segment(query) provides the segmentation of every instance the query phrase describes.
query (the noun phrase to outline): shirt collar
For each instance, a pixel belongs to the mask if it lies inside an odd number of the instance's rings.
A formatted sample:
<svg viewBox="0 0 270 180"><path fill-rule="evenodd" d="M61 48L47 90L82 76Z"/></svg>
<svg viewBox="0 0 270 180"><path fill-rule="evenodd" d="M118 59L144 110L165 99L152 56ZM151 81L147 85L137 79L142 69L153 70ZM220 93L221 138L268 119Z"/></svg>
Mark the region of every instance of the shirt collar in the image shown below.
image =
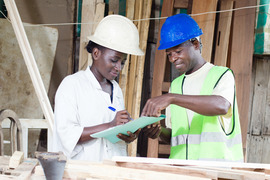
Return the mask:
<svg viewBox="0 0 270 180"><path fill-rule="evenodd" d="M185 77L191 77L195 76L206 69L207 69L212 66L211 65L209 62L206 62L204 65L194 72L190 74L186 75L185 73Z"/></svg>
<svg viewBox="0 0 270 180"><path fill-rule="evenodd" d="M88 68L87 67L85 71L86 75L87 78L93 86L94 87L97 89L101 89L100 90L102 89L100 84L96 78L93 73L90 69L90 65Z"/></svg>
<svg viewBox="0 0 270 180"><path fill-rule="evenodd" d="M97 89L102 90L100 83L98 81L91 70L90 69L91 66L89 66L85 71L87 79L88 79L93 86L94 87ZM112 85L114 86L113 89L113 93L114 95L119 96L117 92L117 88L115 88L115 84L117 83L115 80L111 80Z"/></svg>

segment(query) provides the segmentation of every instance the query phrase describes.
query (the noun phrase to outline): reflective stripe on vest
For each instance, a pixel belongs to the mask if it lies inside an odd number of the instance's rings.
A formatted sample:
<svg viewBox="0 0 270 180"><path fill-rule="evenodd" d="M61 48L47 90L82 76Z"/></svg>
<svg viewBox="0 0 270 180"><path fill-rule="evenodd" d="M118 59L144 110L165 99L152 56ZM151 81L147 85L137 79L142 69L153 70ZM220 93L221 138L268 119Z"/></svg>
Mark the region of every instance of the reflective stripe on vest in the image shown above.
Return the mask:
<svg viewBox="0 0 270 180"><path fill-rule="evenodd" d="M223 132L203 132L200 134L184 134L174 137L173 136L171 140L172 146L182 145L180 144L186 144L186 140L188 136L188 143L191 144L199 144L202 142L226 142L226 146L229 148L237 144L241 144L242 142L241 134L237 134L234 138L228 139L225 136Z"/></svg>

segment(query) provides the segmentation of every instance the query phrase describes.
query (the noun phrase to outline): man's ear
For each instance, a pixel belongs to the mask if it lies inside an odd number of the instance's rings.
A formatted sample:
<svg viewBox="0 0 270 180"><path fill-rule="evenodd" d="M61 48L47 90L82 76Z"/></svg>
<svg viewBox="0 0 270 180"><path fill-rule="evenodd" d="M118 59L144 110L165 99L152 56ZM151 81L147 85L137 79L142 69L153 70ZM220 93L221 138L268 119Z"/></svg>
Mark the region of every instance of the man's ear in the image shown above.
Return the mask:
<svg viewBox="0 0 270 180"><path fill-rule="evenodd" d="M192 43L194 47L196 50L200 50L200 43L197 39L192 42Z"/></svg>
<svg viewBox="0 0 270 180"><path fill-rule="evenodd" d="M92 56L93 60L97 60L101 54L101 50L97 49L99 48L94 47L92 50Z"/></svg>

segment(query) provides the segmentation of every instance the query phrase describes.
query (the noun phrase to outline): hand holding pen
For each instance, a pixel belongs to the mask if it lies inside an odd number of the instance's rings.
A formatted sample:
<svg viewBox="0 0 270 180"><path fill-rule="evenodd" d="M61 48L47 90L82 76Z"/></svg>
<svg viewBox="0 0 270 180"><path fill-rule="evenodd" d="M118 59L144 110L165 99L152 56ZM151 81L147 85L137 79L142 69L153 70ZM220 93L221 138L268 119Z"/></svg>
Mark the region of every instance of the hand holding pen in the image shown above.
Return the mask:
<svg viewBox="0 0 270 180"><path fill-rule="evenodd" d="M128 116L129 121L133 121L135 119L131 118L131 115L127 112L129 111L125 110L122 111L127 111L125 112L129 115ZM110 106L107 108L114 112L117 110L113 107L111 106ZM120 111L119 110L119 112L120 112Z"/></svg>
<svg viewBox="0 0 270 180"><path fill-rule="evenodd" d="M124 124L132 120L133 120L130 116L130 115L127 110L122 110L117 112L114 119L111 123L112 127L113 126ZM135 140L138 136L141 130L142 129L138 129L137 131L133 133L129 131L127 131L127 135L119 133L117 136L120 139L126 142L127 143L129 143ZM108 108L113 111L116 111L116 109L110 106Z"/></svg>
<svg viewBox="0 0 270 180"><path fill-rule="evenodd" d="M111 127L127 123L128 121L129 123L129 115L127 111L125 110L121 110L123 111L118 111L115 116L113 120L113 121L110 122L110 125Z"/></svg>

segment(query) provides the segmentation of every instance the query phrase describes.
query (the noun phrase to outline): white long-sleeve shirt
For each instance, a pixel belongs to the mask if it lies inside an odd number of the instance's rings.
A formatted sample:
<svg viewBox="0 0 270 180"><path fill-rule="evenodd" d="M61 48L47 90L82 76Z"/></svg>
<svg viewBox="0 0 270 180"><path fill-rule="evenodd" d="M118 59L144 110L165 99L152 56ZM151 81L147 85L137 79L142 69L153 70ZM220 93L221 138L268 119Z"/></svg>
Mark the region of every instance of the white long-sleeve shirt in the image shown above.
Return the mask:
<svg viewBox="0 0 270 180"><path fill-rule="evenodd" d="M54 110L55 120L53 138L53 151L61 151L70 159L93 161L101 161L112 157L113 156L127 156L126 144L122 140L114 144L103 138L94 139L81 143L77 143L83 131L84 127L94 126L112 121L117 113L109 109L108 106L113 106L117 111L124 110L124 102L122 92L117 82L113 80L112 82L113 86L113 101L111 104L111 99L109 94L103 91L99 83L89 68L84 71L80 71L72 75L67 76L61 83L57 91L55 99L55 112Z"/></svg>

